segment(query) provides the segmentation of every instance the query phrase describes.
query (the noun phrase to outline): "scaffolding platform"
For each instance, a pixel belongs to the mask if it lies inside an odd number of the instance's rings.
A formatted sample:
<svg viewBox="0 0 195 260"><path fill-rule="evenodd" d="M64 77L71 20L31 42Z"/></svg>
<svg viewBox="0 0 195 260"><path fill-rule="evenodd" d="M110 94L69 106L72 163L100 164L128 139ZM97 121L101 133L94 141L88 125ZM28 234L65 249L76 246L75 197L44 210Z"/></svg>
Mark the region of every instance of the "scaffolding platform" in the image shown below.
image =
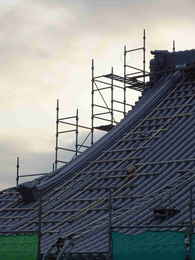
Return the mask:
<svg viewBox="0 0 195 260"><path fill-rule="evenodd" d="M94 126L95 129L104 131L108 132L114 127L116 126L112 124L108 124L110 125L103 125L95 127Z"/></svg>
<svg viewBox="0 0 195 260"><path fill-rule="evenodd" d="M125 83L126 84L126 88L128 88L138 91L142 92L144 90L145 86L145 85L144 81L138 80L139 78L143 78L143 75L139 75L131 77L124 77L114 74L110 74L112 73L104 75L105 78L107 78L118 81L122 83ZM144 75L147 76L149 76L149 74Z"/></svg>

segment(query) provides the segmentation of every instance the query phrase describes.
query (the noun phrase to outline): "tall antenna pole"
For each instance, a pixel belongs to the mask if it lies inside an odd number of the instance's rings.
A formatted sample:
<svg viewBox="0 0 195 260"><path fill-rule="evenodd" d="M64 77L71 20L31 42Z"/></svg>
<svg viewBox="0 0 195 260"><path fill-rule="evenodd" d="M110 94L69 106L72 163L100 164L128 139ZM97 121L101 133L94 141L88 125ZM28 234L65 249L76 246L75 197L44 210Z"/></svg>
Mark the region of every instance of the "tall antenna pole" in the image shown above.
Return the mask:
<svg viewBox="0 0 195 260"><path fill-rule="evenodd" d="M58 134L59 130L59 99L57 99L56 114L56 139L55 154L55 170L57 169L58 159L58 138L59 132Z"/></svg>
<svg viewBox="0 0 195 260"><path fill-rule="evenodd" d="M174 53L176 49L175 46L175 40L173 40L173 51Z"/></svg>
<svg viewBox="0 0 195 260"><path fill-rule="evenodd" d="M91 107L91 145L93 145L94 141L94 60L92 59L91 71L91 75L92 79L91 80L92 84L91 88L92 86L91 96L92 94Z"/></svg>
<svg viewBox="0 0 195 260"><path fill-rule="evenodd" d="M18 186L19 182L19 166L20 168L19 163L19 157L17 157L17 165L16 166L17 170L16 174L17 172L16 181L16 186Z"/></svg>
<svg viewBox="0 0 195 260"><path fill-rule="evenodd" d="M124 105L124 109L123 114L124 112L124 118L126 115L126 54L127 56L126 44L124 47L124 95L123 99L125 99L123 101Z"/></svg>
<svg viewBox="0 0 195 260"><path fill-rule="evenodd" d="M143 35L143 72L144 76L143 74L144 78L144 88L146 84L145 76L146 72L146 32L144 28Z"/></svg>

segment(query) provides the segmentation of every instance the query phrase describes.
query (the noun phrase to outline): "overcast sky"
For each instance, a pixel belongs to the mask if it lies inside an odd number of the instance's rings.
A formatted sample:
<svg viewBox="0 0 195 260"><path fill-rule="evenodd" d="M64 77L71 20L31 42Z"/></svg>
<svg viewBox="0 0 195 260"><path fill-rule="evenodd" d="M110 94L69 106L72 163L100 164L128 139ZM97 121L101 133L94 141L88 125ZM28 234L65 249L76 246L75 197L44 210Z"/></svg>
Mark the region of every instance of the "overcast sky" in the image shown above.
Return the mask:
<svg viewBox="0 0 195 260"><path fill-rule="evenodd" d="M0 189L10 186L15 184L16 162L16 156L20 156L21 162L21 171L25 173L49 171L54 157L55 135L55 114L56 98L60 99L62 114L67 116L75 113L77 107L79 107L81 123L90 124L90 102L91 58L95 59L96 74L102 74L109 73L112 65L119 74L123 71L123 47L125 43L129 49L141 45L143 27L147 32L147 60L151 49L172 49L172 40L176 39L176 49L181 50L195 48L195 21L194 16L195 0L136 0L75 0L0 0L0 85L1 89L0 102L1 123L0 134ZM136 100L136 95L132 97L131 104ZM65 141L70 143L71 139Z"/></svg>

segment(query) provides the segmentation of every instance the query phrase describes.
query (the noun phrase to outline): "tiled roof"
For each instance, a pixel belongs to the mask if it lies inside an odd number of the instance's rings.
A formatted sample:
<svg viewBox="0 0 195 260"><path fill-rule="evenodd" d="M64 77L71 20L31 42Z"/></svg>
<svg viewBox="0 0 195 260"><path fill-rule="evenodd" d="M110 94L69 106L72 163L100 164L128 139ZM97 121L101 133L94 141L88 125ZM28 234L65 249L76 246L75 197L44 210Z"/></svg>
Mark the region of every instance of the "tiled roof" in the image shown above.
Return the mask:
<svg viewBox="0 0 195 260"><path fill-rule="evenodd" d="M149 230L149 225L156 226L156 229L181 229L177 227L165 227L171 225L178 226L189 223L190 219L189 203L190 199L190 187L192 187L194 198L195 166L195 119L194 115L195 107L195 83L188 76L187 71L184 75L178 71L160 79L153 87L145 89L140 100L122 121L106 135L85 152L80 155L66 166L59 169L55 175L42 177L32 182L22 185L32 191L33 196L42 193L42 236L41 249L44 254L49 251L59 237L67 238L72 234L72 243L67 250L74 255L94 253L104 253L109 251L109 195L111 190L112 210L112 226L115 230L131 234ZM16 188L11 188L0 193L0 231L37 231L39 201L25 203ZM175 208L179 211L174 216L163 218L154 217L154 210L160 208ZM128 171L129 167L135 169L131 172ZM193 220L195 212L193 208Z"/></svg>

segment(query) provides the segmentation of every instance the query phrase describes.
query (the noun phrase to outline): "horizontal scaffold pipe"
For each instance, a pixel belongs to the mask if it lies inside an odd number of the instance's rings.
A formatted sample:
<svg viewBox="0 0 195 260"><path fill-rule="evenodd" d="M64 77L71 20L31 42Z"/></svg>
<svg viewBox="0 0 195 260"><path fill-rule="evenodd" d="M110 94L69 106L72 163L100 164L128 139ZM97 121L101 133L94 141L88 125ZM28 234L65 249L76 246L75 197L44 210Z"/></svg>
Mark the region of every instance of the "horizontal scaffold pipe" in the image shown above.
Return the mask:
<svg viewBox="0 0 195 260"><path fill-rule="evenodd" d="M98 80L96 80L94 81L100 83L111 86L107 88L111 88L112 86L117 88L124 89L124 87L117 85L106 82ZM102 88L98 88L98 89L95 90L98 90L99 89L101 92Z"/></svg>
<svg viewBox="0 0 195 260"><path fill-rule="evenodd" d="M71 117L60 118L57 120L63 120L74 119L78 117L76 116L69 116Z"/></svg>
<svg viewBox="0 0 195 260"><path fill-rule="evenodd" d="M42 176L50 174L50 171L49 173L45 173L35 174L29 174L19 175L19 177L29 177L38 176Z"/></svg>
<svg viewBox="0 0 195 260"><path fill-rule="evenodd" d="M92 130L90 129L92 128L88 127L82 125L78 125L75 123L76 124L67 122L59 121L60 123L69 125L74 126L78 126L79 128L83 128L88 130Z"/></svg>
<svg viewBox="0 0 195 260"><path fill-rule="evenodd" d="M128 50L125 50L126 53L137 51L145 49L143 48L145 47L141 47L137 48Z"/></svg>
<svg viewBox="0 0 195 260"><path fill-rule="evenodd" d="M59 150L62 150L72 152L77 152L75 151L77 150L61 147L58 147ZM81 153L81 151L77 151L78 152Z"/></svg>

